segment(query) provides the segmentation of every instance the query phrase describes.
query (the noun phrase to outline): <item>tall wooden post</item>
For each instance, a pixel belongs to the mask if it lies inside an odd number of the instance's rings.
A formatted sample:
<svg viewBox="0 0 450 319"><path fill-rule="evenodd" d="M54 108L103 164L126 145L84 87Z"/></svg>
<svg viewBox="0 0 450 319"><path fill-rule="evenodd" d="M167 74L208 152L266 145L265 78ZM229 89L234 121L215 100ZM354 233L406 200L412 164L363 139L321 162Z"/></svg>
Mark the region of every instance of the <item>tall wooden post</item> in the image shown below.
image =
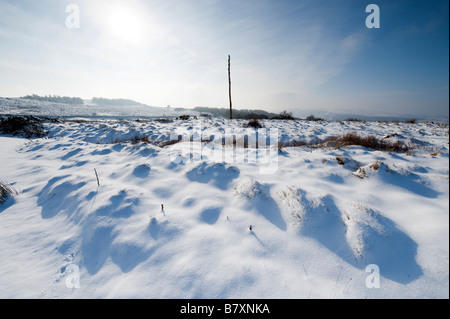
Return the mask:
<svg viewBox="0 0 450 319"><path fill-rule="evenodd" d="M229 89L229 96L230 112L230 119L232 119L232 107L231 90L231 80L230 63L230 55L228 55L228 73Z"/></svg>

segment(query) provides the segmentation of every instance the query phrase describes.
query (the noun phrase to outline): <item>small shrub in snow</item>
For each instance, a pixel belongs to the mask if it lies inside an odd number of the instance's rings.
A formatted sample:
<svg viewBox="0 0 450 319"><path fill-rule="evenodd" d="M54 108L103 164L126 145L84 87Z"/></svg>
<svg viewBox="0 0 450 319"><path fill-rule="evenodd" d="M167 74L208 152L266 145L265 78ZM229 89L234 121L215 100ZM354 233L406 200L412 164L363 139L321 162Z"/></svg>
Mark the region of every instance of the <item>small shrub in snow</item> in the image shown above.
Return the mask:
<svg viewBox="0 0 450 319"><path fill-rule="evenodd" d="M148 144L152 142L151 141L150 138L146 135L140 136L136 135L130 139L132 144L137 144L141 142L144 143Z"/></svg>
<svg viewBox="0 0 450 319"><path fill-rule="evenodd" d="M380 165L380 164L378 161L374 163L369 166L371 168L376 171L379 169Z"/></svg>
<svg viewBox="0 0 450 319"><path fill-rule="evenodd" d="M135 135L127 139L115 139L111 142L114 144L127 143L137 144L140 143L151 144L152 142L150 138L146 135Z"/></svg>
<svg viewBox="0 0 450 319"><path fill-rule="evenodd" d="M434 157L438 156L441 152L440 150L437 150L431 153L429 154Z"/></svg>
<svg viewBox="0 0 450 319"><path fill-rule="evenodd" d="M309 121L324 121L324 119L319 117L315 117L314 115L311 115L307 117L306 120Z"/></svg>
<svg viewBox="0 0 450 319"><path fill-rule="evenodd" d="M311 144L306 141L307 140L301 139L299 140L294 140L281 142L281 140L278 144L278 149L280 149L280 150L284 147L296 147L307 146L311 146Z"/></svg>
<svg viewBox="0 0 450 319"><path fill-rule="evenodd" d="M382 171L382 173L392 173L392 172L387 165L386 166L383 162L377 161L376 162L366 166L358 168L358 170L357 171L353 173L353 175L359 178L363 179L367 177L371 174L378 171Z"/></svg>
<svg viewBox="0 0 450 319"><path fill-rule="evenodd" d="M258 119L253 119L248 122L248 123L243 126L246 128L247 128L251 127L256 129L260 128L264 127L263 126Z"/></svg>
<svg viewBox="0 0 450 319"><path fill-rule="evenodd" d="M294 117L292 112L282 111L279 115L272 117L272 119L279 120L295 120L295 117Z"/></svg>
<svg viewBox="0 0 450 319"><path fill-rule="evenodd" d="M171 119L165 118L162 118L158 119L153 119L153 121L161 123L171 123L174 121Z"/></svg>
<svg viewBox="0 0 450 319"><path fill-rule="evenodd" d="M339 165L344 165L345 163L343 159L339 157L336 157L336 159Z"/></svg>
<svg viewBox="0 0 450 319"><path fill-rule="evenodd" d="M189 120L190 116L188 115L181 115L177 118L180 120Z"/></svg>
<svg viewBox="0 0 450 319"><path fill-rule="evenodd" d="M11 186L8 184L0 180L0 205L6 202L6 201L9 197L10 196L18 195L17 191Z"/></svg>

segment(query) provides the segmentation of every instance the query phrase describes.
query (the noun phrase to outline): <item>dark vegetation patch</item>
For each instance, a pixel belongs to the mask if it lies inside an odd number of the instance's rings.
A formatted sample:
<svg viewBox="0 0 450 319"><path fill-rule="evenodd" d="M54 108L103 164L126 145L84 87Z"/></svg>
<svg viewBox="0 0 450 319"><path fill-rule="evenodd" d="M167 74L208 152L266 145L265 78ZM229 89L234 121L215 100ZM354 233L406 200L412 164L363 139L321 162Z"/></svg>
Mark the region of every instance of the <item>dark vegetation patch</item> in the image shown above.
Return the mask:
<svg viewBox="0 0 450 319"><path fill-rule="evenodd" d="M42 101L57 103L60 103L74 105L84 105L84 100L78 97L59 96L55 95L41 96L34 94L31 95L29 95L21 97L23 99L35 100Z"/></svg>
<svg viewBox="0 0 450 319"><path fill-rule="evenodd" d="M263 126L259 120L257 119L253 119L251 120L247 123L243 124L244 128L256 128L254 129L262 128Z"/></svg>
<svg viewBox="0 0 450 319"><path fill-rule="evenodd" d="M10 196L18 195L18 192L11 186L7 183L0 180L0 205L1 205L7 201Z"/></svg>
<svg viewBox="0 0 450 319"><path fill-rule="evenodd" d="M13 135L16 136L22 136L28 138L33 138L31 137L40 138L46 136L48 132L45 129L43 124L46 122L57 122L59 121L54 119L43 117L39 117L28 115L22 116L2 116L0 119L0 133Z"/></svg>
<svg viewBox="0 0 450 319"><path fill-rule="evenodd" d="M319 117L317 117L313 115L309 115L306 119L308 121L324 121L324 119Z"/></svg>
<svg viewBox="0 0 450 319"><path fill-rule="evenodd" d="M353 132L342 135L344 136L331 137L327 138L322 144L326 147L332 147L336 149L348 146L361 146L375 150L386 151L400 152L404 152L409 151L410 147L399 140L393 141L388 141L385 139L381 139L373 135L361 136L354 132Z"/></svg>
<svg viewBox="0 0 450 319"><path fill-rule="evenodd" d="M361 136L354 132L348 133L341 136L332 136L320 141L307 142L305 139L299 140L287 141L279 144L279 149L286 147L294 147L307 146L311 148L324 148L328 147L337 149L349 146L360 146L375 150L393 152L407 152L412 149L413 145L408 145L399 140L393 141L389 141L383 138L379 138L373 135Z"/></svg>
<svg viewBox="0 0 450 319"><path fill-rule="evenodd" d="M283 111L277 115L273 117L272 118L272 119L277 120L295 120L295 117L294 117L292 112L287 112L286 110L284 111Z"/></svg>
<svg viewBox="0 0 450 319"><path fill-rule="evenodd" d="M268 112L261 110L234 109L233 110L233 119L244 119L248 120L255 119L269 119L277 116L277 114ZM198 112L202 113L203 116L208 117L210 116L217 117L229 118L229 114L230 110L227 108L223 108L201 107L195 107L194 110Z"/></svg>

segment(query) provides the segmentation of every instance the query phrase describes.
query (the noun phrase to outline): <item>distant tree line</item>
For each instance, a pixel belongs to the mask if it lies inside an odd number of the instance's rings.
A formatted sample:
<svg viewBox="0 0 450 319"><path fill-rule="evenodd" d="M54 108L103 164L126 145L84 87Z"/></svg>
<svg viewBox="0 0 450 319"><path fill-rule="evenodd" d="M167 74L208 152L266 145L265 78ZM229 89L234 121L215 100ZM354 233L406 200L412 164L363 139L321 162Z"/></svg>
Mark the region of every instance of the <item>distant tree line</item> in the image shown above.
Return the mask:
<svg viewBox="0 0 450 319"><path fill-rule="evenodd" d="M248 110L244 109L240 110L237 109L233 109L233 119L270 119L278 114L271 113L263 110ZM215 117L221 117L228 118L230 110L226 108L199 107L195 107L194 110L202 113L206 113L210 114Z"/></svg>
<svg viewBox="0 0 450 319"><path fill-rule="evenodd" d="M292 112L282 111L277 115L272 117L272 119L285 120L295 120L295 117L294 117Z"/></svg>
<svg viewBox="0 0 450 319"><path fill-rule="evenodd" d="M92 102L100 106L121 106L140 105L145 105L143 104L132 100L126 99L113 99L101 98L93 97Z"/></svg>
<svg viewBox="0 0 450 319"><path fill-rule="evenodd" d="M72 97L52 95L40 96L36 94L28 95L21 97L23 99L30 99L34 100L51 102L67 104L74 104L83 105L84 103L83 99L76 97ZM96 97L95 96L92 100L94 103L100 106L118 106L141 105L145 105L143 104L132 100L126 99L111 99Z"/></svg>
<svg viewBox="0 0 450 319"><path fill-rule="evenodd" d="M269 112L262 110L233 109L233 119L243 119L247 120L260 119L295 120L295 118L291 112L283 111L278 114ZM36 94L24 96L21 99L31 99L35 100L59 103L84 105L84 101L78 97L72 97L52 95L44 96L40 96ZM93 97L92 102L100 106L121 106L140 105L144 106L146 105L129 99L112 99L97 97ZM218 117L229 118L230 112L228 108L198 107L195 107L194 110L205 115L207 114L213 117ZM175 111L184 111L184 108L175 108ZM310 115L309 120L321 120L318 118L313 118Z"/></svg>
<svg viewBox="0 0 450 319"><path fill-rule="evenodd" d="M283 111L281 113L277 114L261 110L233 109L233 119L244 119L248 120L259 119L268 119L291 120L295 119L291 112ZM195 107L194 110L203 113L211 114L211 116L216 117L220 117L229 118L229 109L223 108L199 107Z"/></svg>
<svg viewBox="0 0 450 319"><path fill-rule="evenodd" d="M69 104L74 104L83 105L84 103L83 99L76 97L59 96L55 95L41 96L34 94L30 95L29 95L21 97L23 99L29 99L43 101L58 103Z"/></svg>

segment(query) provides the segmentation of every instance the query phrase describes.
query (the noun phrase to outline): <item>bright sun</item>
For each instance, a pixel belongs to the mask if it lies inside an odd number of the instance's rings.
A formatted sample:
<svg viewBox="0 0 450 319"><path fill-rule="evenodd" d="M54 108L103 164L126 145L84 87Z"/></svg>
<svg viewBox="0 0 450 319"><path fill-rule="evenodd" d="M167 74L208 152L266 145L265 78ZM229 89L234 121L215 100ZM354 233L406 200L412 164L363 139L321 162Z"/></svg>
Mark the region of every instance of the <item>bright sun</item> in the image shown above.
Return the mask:
<svg viewBox="0 0 450 319"><path fill-rule="evenodd" d="M133 44L137 44L143 40L144 35L144 31L145 21L139 11L135 10L131 7L116 6L112 8L108 15L107 23L110 34L119 41L128 43Z"/></svg>

